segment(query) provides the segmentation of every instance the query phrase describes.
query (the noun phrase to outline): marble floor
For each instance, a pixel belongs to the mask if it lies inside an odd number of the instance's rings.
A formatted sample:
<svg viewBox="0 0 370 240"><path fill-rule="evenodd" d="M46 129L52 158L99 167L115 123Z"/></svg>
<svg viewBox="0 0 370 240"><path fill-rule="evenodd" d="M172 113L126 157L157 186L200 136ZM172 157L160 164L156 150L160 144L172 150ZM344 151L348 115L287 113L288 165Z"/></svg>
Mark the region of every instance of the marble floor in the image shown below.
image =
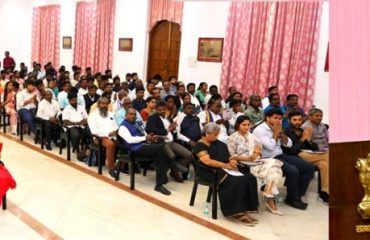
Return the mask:
<svg viewBox="0 0 370 240"><path fill-rule="evenodd" d="M172 192L172 196L165 196L153 190L154 186L154 172L149 171L147 176L136 175L136 191L129 190L129 176L122 174L119 183L112 180L104 169L103 176L98 176L96 167L89 167L83 163L77 161L73 153L71 163L64 160L58 161L59 157L65 158L65 150L62 157L54 146L50 156L44 154L47 150L36 150L24 145L33 145L33 141L29 136L25 136L25 143L19 143L18 138L8 135L0 134L0 140L4 145L1 158L13 175L17 182L17 189L8 191L9 210L4 211L0 210L0 239L156 239L202 239L205 235L209 239L256 239L267 240L282 239L287 240L304 239L321 240L328 239L328 207L317 200L317 175L312 181L308 192L305 197L310 207L305 211L297 210L283 204L279 208L284 212L284 216L271 215L263 207L254 217L258 218L260 223L254 227L250 227L230 221L222 216L219 209L217 220L213 220L210 215L203 214L207 188L199 186L194 207L189 206L190 195L193 182L189 180L182 184L170 181L166 187ZM20 209L40 224L36 227L32 227L29 219L24 221L14 209ZM280 190L284 193L284 188Z"/></svg>

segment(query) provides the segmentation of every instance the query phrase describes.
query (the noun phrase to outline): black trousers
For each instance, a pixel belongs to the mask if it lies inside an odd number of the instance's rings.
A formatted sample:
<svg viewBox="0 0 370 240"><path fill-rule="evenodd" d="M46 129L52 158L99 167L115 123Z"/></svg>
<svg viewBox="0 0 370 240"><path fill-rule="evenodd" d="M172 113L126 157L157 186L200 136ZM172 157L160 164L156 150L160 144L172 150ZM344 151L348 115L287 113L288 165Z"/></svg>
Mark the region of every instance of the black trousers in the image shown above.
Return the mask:
<svg viewBox="0 0 370 240"><path fill-rule="evenodd" d="M59 125L57 124L55 124L47 120L43 120L43 124L45 137L45 140L47 144L50 144L52 139L56 143L59 138Z"/></svg>
<svg viewBox="0 0 370 240"><path fill-rule="evenodd" d="M135 153L136 156L151 158L156 162L156 186L159 186L167 183L168 181L167 174L168 168L169 170L171 160L168 158L164 152L164 148L163 144L156 144L152 143L150 144L146 144L140 147Z"/></svg>
<svg viewBox="0 0 370 240"><path fill-rule="evenodd" d="M88 146L89 143L91 138L91 134L89 128L87 127L83 128L79 127L73 127L69 129L70 131L70 136L73 149L74 149L77 151L79 151L79 144L82 139L82 146Z"/></svg>
<svg viewBox="0 0 370 240"><path fill-rule="evenodd" d="M306 193L310 182L314 175L315 167L311 164L296 156L283 153L274 157L275 158L283 161L282 171L286 179L285 184L287 188L287 200L300 200L302 196Z"/></svg>

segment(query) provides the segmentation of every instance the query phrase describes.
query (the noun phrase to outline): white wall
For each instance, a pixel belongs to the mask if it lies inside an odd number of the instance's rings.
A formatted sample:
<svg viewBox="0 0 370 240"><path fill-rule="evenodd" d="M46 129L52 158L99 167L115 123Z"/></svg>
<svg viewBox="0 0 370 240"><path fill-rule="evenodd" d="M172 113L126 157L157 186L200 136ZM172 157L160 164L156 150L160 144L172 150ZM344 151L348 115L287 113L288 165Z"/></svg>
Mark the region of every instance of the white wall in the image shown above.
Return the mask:
<svg viewBox="0 0 370 240"><path fill-rule="evenodd" d="M113 57L113 65L112 69L114 74L119 74L122 80L127 72L137 72L139 77L144 79L146 72L146 48L148 39L147 26L148 0L118 0L116 5L115 22L115 29ZM118 38L133 38L133 52L118 51Z"/></svg>
<svg viewBox="0 0 370 240"><path fill-rule="evenodd" d="M316 80L314 96L314 105L319 108L323 110L324 113L323 120L325 123L329 123L329 73L324 71L325 64L328 44L329 42L329 3L324 1L323 6L323 10L322 14L320 34L319 43L318 56L316 76Z"/></svg>
<svg viewBox="0 0 370 240"><path fill-rule="evenodd" d="M221 63L197 62L198 37L225 37L228 13L230 2L226 1L184 1L179 70L179 79L186 83L191 81L197 83L205 81L211 84L220 85ZM146 76L146 70L148 50L148 16L149 0L117 0L116 4L113 59L113 74L119 74L123 79L126 72L137 72L143 80ZM75 8L77 0L0 0L0 14L3 24L0 25L0 31L2 35L0 39L0 57L5 50L9 50L17 62L23 61L30 65L31 50L32 7L50 4L61 4L61 27L60 38L71 35L74 42L75 16ZM329 74L323 71L324 67L329 36L329 2L324 2L322 17L315 89L314 104L328 113ZM73 59L73 50L62 49L62 42L60 48L60 63L70 69ZM118 38L133 38L133 52L118 52ZM328 123L328 114L324 115L324 121Z"/></svg>
<svg viewBox="0 0 370 240"><path fill-rule="evenodd" d="M14 1L4 0L0 0L0 14L1 18L0 33L0 58L2 62L4 55L4 53L6 50L10 51L10 55L14 58L19 67L19 63L23 61L28 66L31 62L31 40L32 18L32 2L25 0Z"/></svg>
<svg viewBox="0 0 370 240"><path fill-rule="evenodd" d="M199 83L205 81L209 83L209 85L214 84L219 85L220 81L222 63L202 62L197 62L198 40L199 37L205 37L224 38L226 33L227 21L228 13L230 2L224 1L209 1L205 2L191 1L184 1L181 46L180 53L179 72L178 79L186 83L191 82Z"/></svg>

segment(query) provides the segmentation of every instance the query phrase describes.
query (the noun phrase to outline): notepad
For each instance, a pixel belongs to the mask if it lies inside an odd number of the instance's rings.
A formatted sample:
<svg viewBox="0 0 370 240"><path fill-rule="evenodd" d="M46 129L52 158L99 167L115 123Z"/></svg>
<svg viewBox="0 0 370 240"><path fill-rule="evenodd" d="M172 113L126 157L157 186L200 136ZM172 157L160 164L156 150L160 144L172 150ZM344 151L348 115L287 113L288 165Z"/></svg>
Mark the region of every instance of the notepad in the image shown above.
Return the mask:
<svg viewBox="0 0 370 240"><path fill-rule="evenodd" d="M227 173L232 176L243 176L245 175L240 172L236 170L232 170L223 168L223 170Z"/></svg>

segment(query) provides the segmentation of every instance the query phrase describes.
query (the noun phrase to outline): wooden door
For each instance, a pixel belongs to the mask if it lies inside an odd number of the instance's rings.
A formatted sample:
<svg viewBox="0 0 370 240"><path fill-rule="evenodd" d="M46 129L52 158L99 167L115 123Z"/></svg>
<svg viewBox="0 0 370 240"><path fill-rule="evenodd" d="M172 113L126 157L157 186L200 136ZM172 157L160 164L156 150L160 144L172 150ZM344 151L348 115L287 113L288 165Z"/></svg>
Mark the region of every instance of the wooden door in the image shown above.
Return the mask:
<svg viewBox="0 0 370 240"><path fill-rule="evenodd" d="M171 76L178 76L179 61L180 49L181 33L179 24L167 21L161 21L153 27L150 33L149 53L148 72L148 79L152 78L156 74L160 74L163 79L167 79Z"/></svg>

